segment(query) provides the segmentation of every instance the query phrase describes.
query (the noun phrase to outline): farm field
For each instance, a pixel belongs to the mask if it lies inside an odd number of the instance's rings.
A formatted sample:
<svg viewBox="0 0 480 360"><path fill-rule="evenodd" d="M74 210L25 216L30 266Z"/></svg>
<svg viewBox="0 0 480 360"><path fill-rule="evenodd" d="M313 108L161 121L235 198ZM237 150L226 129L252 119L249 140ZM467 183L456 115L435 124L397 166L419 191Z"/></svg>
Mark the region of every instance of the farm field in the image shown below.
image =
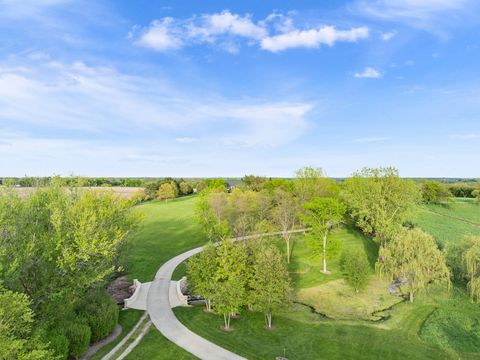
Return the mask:
<svg viewBox="0 0 480 360"><path fill-rule="evenodd" d="M448 206L440 205L424 205L417 208L413 217L413 223L432 235L440 244L445 245L449 243L458 241L468 235L480 235L480 205L472 201L465 201L457 200Z"/></svg>
<svg viewBox="0 0 480 360"><path fill-rule="evenodd" d="M269 331L263 328L263 315L244 311L239 319L232 320L234 331L227 333L219 329L222 322L220 316L204 313L201 308L177 308L174 313L190 329L213 342L250 359L272 358L286 354L289 359L310 359L314 358L337 359L349 358L368 359L440 359L475 358L480 345L480 334L475 327L480 321L477 306L470 303L460 287L448 292L440 288L419 296L414 304L389 300L387 291L377 298L369 298L370 292L361 293L358 298L344 286L342 291L331 291L333 282L342 282L338 259L329 259L328 267L332 274L326 275L320 273L320 261L308 256L308 245L305 237L298 235L294 242L293 255L290 269L295 287L299 292L319 292L329 297L329 302L311 301L303 305L298 303L274 317L275 330ZM136 210L145 214L143 226L130 237L124 258L129 276L144 281L151 279L162 262L183 251L200 245L205 241L193 219L194 197L176 199L168 203L152 202L138 206ZM189 360L192 356L166 340L156 329L152 329L127 359L147 358L156 359L176 358ZM365 251L373 268L378 246L370 239L348 227L336 232L333 237L344 246L357 247ZM435 214L419 209L418 225L434 225ZM335 313L336 305L348 297L352 302L345 312ZM440 217L447 227L461 227L452 218ZM373 275L370 287L387 289ZM382 321L365 320L374 310ZM184 267L180 265L175 274L177 278L184 274ZM472 320L465 327L459 326L465 316ZM460 343L456 338L466 333L471 334ZM455 327L448 325L452 319L458 319ZM284 245L281 239L277 239L278 246L283 249ZM384 311L373 308L372 304L382 307ZM344 320L325 319L325 313L331 318Z"/></svg>

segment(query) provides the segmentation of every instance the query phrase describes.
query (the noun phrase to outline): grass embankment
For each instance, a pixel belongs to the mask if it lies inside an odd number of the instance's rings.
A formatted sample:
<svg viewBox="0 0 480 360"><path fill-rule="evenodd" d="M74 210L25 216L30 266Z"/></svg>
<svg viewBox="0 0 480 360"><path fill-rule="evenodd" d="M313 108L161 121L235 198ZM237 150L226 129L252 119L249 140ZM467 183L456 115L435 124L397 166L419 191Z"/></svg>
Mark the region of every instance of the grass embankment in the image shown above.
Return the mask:
<svg viewBox="0 0 480 360"><path fill-rule="evenodd" d="M179 198L168 202L150 202L139 205L133 210L143 214L143 220L141 226L130 235L122 256L122 260L130 280L136 278L143 282L151 281L159 267L165 262L176 255L195 247L200 246L205 242L204 236L193 219L195 196ZM153 325L150 330L126 359L170 359L174 358L178 360L195 358L162 336ZM144 311L130 310L121 311L119 322L122 327L122 333L114 342L101 349L93 359L99 359L114 347L133 327L140 318Z"/></svg>

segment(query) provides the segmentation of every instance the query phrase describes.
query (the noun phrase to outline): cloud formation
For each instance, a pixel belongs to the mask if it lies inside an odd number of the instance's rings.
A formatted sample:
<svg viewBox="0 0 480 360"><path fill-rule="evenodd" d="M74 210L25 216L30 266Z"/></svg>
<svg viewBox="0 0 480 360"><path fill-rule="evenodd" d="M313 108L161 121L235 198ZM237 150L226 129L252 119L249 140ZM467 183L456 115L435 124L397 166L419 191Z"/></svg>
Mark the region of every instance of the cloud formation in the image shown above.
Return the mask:
<svg viewBox="0 0 480 360"><path fill-rule="evenodd" d="M152 21L150 25L144 28L135 27L130 35L134 40L134 44L159 51L167 51L197 44L216 44L226 49L232 49L236 51L237 47L231 45L232 40L245 39L249 45L258 45L261 49L272 52L278 52L293 48L316 48L322 45L332 46L339 42L356 42L369 37L369 29L363 26L342 30L335 27L326 25L304 29L299 29L294 26L292 18L283 14L273 13L261 21L255 22L249 14L243 16L227 11L218 13L195 16L185 20L168 17Z"/></svg>
<svg viewBox="0 0 480 360"><path fill-rule="evenodd" d="M382 73L375 69L371 67L366 67L362 72L358 72L354 74L355 78L368 78L375 79L380 78L384 75Z"/></svg>

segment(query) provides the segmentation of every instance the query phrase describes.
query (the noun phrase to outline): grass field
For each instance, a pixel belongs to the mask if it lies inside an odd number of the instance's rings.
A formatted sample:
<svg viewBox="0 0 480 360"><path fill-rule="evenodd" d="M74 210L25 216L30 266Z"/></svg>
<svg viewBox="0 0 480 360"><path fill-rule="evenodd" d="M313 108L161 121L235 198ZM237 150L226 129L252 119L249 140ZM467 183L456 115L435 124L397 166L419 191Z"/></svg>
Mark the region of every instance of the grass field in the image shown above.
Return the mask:
<svg viewBox="0 0 480 360"><path fill-rule="evenodd" d="M389 320L377 321L368 321L369 316L359 316L358 312L343 316L352 310L358 310L358 304L365 300L366 315L377 309L371 306L379 305L369 290L365 298L352 298L353 304L346 305L346 311L332 316L345 320L329 320L308 307L297 303L274 316L275 331L264 330L262 314L245 311L232 323L234 331L227 333L219 330L223 320L219 316L204 313L201 308L175 308L176 316L191 330L220 345L250 359L272 359L285 353L290 360L299 359L470 359L480 358L477 349L480 345L476 334L480 307L471 304L461 288L450 292L440 289L418 296L414 304L402 302L380 313ZM204 239L193 220L194 196L166 203L153 202L140 205L136 210L145 214L144 225L130 237L124 259L130 277L148 282L162 263L177 254L202 244ZM329 290L323 294L330 297L330 302L320 302L313 296L310 305L319 312L336 310L342 298L349 295L347 286L332 286L343 282L337 258L329 259L330 275L321 274L319 259L311 259L307 242L304 236L298 236L295 241L292 263L289 268L297 291L315 292ZM127 359L193 359L191 355L166 340L156 329L152 329ZM464 222L430 212L422 207L417 213L416 223L427 231L436 229L437 221L449 229L452 236L444 239L458 239L470 230ZM357 247L365 251L372 263L372 271L378 248L372 240L349 228L344 228L332 235L345 247ZM460 206L455 215L476 209L468 207L464 209ZM174 274L177 278L183 275L185 268L181 266ZM285 248L282 239L276 239L280 248ZM380 307L387 307L391 304L386 301ZM453 327L448 324L452 321L457 321ZM462 341L454 340L459 336L463 337ZM434 236L442 235L441 229ZM125 320L130 316L122 315Z"/></svg>
<svg viewBox="0 0 480 360"><path fill-rule="evenodd" d="M143 218L141 226L132 233L127 240L127 244L122 255L122 262L125 266L128 275L131 280L136 278L143 282L151 281L159 267L166 261L175 256L194 247L201 246L205 241L201 231L193 220L195 196L179 198L168 202L148 202L138 206L133 210L142 214ZM131 360L138 359L194 359L191 355L166 339L152 325L152 328L127 358ZM119 342L133 327L140 318L143 312L135 310L126 310L121 312L119 322L122 326L122 334L112 343L101 349L92 360L98 360Z"/></svg>
<svg viewBox="0 0 480 360"><path fill-rule="evenodd" d="M432 235L440 244L445 245L451 242L456 242L468 235L480 235L480 205L471 201L456 201L449 206L437 205L430 205L418 207L415 213L413 221L416 225Z"/></svg>

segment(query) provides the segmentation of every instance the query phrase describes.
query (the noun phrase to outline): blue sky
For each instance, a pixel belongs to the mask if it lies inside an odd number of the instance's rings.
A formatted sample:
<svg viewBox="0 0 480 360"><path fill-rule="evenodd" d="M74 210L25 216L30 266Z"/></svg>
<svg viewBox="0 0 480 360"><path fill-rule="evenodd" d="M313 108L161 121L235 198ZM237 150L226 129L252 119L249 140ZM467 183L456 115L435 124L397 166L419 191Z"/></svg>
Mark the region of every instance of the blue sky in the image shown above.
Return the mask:
<svg viewBox="0 0 480 360"><path fill-rule="evenodd" d="M323 167L330 176L346 176L365 166L396 166L402 176L479 177L480 163L480 6L476 0L278 1L162 1L147 0L87 1L65 0L0 0L0 176L44 175L123 176L239 176L252 173L269 176L292 176L295 169L308 165Z"/></svg>

